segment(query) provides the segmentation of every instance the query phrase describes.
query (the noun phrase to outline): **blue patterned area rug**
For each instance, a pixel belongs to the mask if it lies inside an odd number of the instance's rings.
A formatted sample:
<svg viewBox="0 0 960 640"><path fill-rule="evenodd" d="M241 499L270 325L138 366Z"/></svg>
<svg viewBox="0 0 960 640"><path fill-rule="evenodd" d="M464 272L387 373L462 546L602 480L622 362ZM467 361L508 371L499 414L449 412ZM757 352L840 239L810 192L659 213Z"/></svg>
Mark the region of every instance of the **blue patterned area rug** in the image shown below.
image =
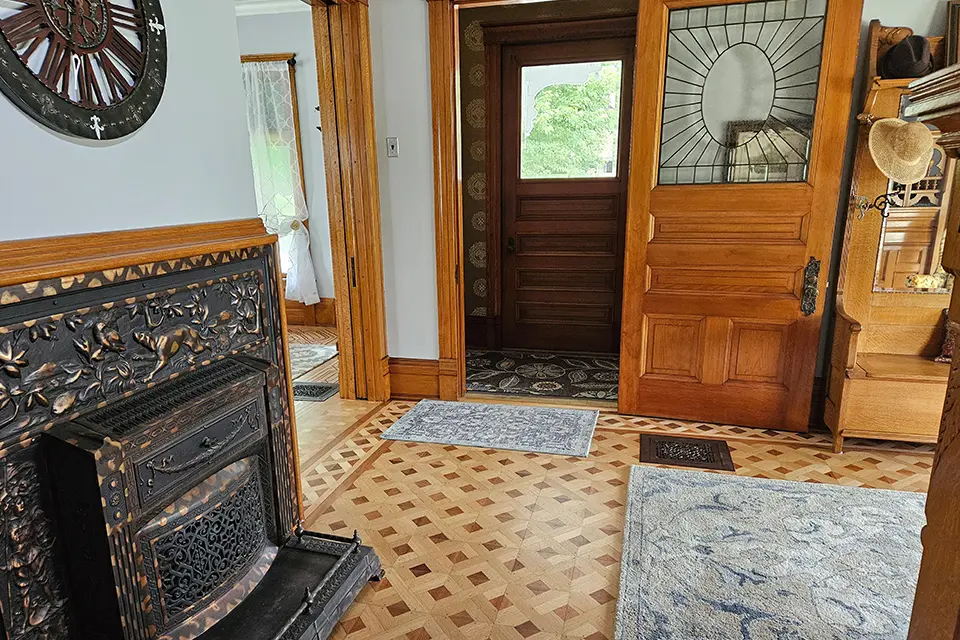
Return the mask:
<svg viewBox="0 0 960 640"><path fill-rule="evenodd" d="M582 457L588 457L599 412L594 411L464 402L450 402L423 400L380 436L385 439L533 452Z"/></svg>
<svg viewBox="0 0 960 640"><path fill-rule="evenodd" d="M906 638L921 557L920 530L924 522L924 494L759 479L707 473L633 467L630 480L615 634L616 640L901 640Z"/></svg>

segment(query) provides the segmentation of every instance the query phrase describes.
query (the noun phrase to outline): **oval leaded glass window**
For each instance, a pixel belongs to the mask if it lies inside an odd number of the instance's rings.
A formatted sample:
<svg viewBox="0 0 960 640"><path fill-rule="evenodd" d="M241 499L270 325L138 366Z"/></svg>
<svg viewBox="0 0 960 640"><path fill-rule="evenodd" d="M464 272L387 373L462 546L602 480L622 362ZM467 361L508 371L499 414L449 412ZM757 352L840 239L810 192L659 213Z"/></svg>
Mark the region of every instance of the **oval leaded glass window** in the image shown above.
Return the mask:
<svg viewBox="0 0 960 640"><path fill-rule="evenodd" d="M674 10L670 11L659 171L659 184L707 184L761 182L801 182L807 179L822 52L826 7L826 0L771 0L755 2Z"/></svg>

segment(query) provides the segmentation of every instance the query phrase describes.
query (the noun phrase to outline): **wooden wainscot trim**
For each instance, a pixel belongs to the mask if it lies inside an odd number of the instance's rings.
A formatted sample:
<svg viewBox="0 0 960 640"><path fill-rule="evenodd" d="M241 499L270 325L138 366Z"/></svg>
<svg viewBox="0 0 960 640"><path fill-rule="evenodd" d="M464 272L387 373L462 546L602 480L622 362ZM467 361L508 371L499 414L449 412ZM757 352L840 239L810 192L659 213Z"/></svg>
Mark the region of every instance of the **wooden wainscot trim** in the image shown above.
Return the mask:
<svg viewBox="0 0 960 640"><path fill-rule="evenodd" d="M274 244L278 237L267 233L260 218L130 230L0 242L0 286L37 281L60 277L173 259Z"/></svg>
<svg viewBox="0 0 960 640"><path fill-rule="evenodd" d="M427 398L440 398L440 362L436 360L397 358L389 358L389 367L391 383L392 399L413 399L417 400Z"/></svg>
<svg viewBox="0 0 960 640"><path fill-rule="evenodd" d="M336 300L332 298L323 298L315 306L315 317L317 326L337 326L337 315Z"/></svg>

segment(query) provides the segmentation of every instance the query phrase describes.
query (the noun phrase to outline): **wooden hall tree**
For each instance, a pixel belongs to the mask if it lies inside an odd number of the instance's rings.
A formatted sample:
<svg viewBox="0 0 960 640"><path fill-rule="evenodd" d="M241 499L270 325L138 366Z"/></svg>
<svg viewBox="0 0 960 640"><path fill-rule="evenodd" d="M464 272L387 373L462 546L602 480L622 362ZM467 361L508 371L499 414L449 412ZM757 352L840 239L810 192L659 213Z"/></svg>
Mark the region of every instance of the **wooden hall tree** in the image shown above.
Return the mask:
<svg viewBox="0 0 960 640"><path fill-rule="evenodd" d="M736 3L725 0L645 0L640 3L637 58L634 121L625 264L620 389L620 412L798 431L807 430L841 173L857 50L862 0ZM751 96L738 106L731 103L732 95Z"/></svg>

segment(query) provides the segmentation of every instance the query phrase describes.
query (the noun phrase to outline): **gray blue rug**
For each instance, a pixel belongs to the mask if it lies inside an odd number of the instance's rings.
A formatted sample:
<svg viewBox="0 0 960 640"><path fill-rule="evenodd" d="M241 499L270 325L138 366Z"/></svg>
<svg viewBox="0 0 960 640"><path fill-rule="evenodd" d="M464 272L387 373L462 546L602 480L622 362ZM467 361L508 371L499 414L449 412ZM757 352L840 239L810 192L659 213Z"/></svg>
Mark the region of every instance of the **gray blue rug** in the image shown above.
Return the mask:
<svg viewBox="0 0 960 640"><path fill-rule="evenodd" d="M706 473L633 467L629 489L615 639L620 640L898 640L906 639L921 555L920 530L925 521L923 494L760 479Z"/></svg>
<svg viewBox="0 0 960 640"><path fill-rule="evenodd" d="M588 457L599 411L593 411L463 402L448 402L423 400L380 436L385 439L523 451L583 457Z"/></svg>
<svg viewBox="0 0 960 640"><path fill-rule="evenodd" d="M290 344L289 349L291 368L291 375L294 380L338 355L338 347L318 344Z"/></svg>

